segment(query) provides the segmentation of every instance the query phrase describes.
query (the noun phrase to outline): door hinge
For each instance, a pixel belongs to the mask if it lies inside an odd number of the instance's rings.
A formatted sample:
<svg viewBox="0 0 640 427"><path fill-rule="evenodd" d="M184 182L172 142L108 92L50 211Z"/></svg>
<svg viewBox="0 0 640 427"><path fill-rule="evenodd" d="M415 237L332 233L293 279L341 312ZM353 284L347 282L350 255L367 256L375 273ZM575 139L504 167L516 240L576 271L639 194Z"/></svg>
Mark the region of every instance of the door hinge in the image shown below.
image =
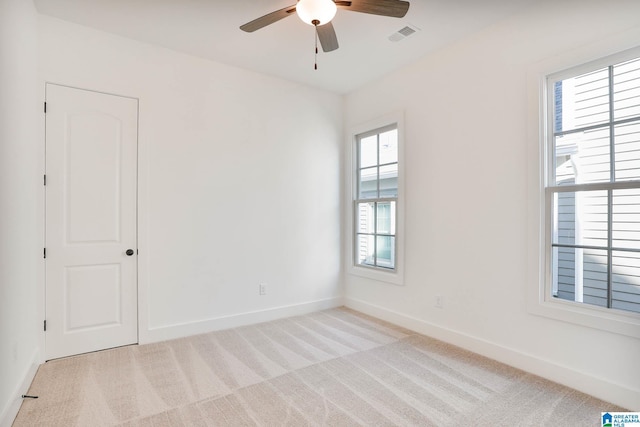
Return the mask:
<svg viewBox="0 0 640 427"><path fill-rule="evenodd" d="M44 111L45 115L47 111L47 104L48 103L44 102Z"/></svg>
<svg viewBox="0 0 640 427"><path fill-rule="evenodd" d="M44 183L45 187L46 185L46 174L45 174L43 179Z"/></svg>
<svg viewBox="0 0 640 427"><path fill-rule="evenodd" d="M44 330L46 333L47 327L47 322L45 319L43 323L44 323L43 327L44 325Z"/></svg>
<svg viewBox="0 0 640 427"><path fill-rule="evenodd" d="M46 260L46 248L44 248L43 251L43 256Z"/></svg>

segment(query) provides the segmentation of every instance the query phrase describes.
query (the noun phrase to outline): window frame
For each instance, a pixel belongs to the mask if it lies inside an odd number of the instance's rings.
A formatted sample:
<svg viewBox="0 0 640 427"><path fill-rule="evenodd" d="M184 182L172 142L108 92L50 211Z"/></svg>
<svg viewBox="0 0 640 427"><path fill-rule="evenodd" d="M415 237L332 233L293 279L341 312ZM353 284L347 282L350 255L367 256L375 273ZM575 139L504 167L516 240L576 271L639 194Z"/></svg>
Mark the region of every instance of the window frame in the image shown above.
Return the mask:
<svg viewBox="0 0 640 427"><path fill-rule="evenodd" d="M404 285L404 144L404 124L402 112L394 112L373 120L352 127L347 136L347 170L345 174L347 182L346 222L345 245L345 261L347 274L396 285ZM397 161L398 169L398 193L396 198L361 199L360 202L375 202L394 199L396 204L395 255L395 268L372 266L358 264L356 255L357 247L357 233L359 177L358 136L373 135L395 126L397 130L398 157Z"/></svg>
<svg viewBox="0 0 640 427"><path fill-rule="evenodd" d="M380 154L380 134L394 130L398 133L397 124L395 123L386 126L355 135L356 162L355 169L356 181L356 187L355 196L353 202L353 223L354 242L353 246L354 256L354 262L360 267L377 269L387 272L395 272L397 263L397 251L395 250L396 228L394 223L394 232L389 231L385 233L379 229L379 208L381 204L394 204L394 211L392 215L390 206L389 211L390 217L397 221L397 205L398 195L394 196L383 196L381 193L381 170L383 167L395 164L398 170L399 164L396 151L396 161L389 163L381 163ZM378 243L379 237L391 237L394 239L393 250L393 267L387 267L378 262ZM361 141L368 138L376 136L376 162L373 166L361 167L362 154L361 151ZM369 236L373 238L374 246L374 259L373 264L363 263L358 263L359 239L362 236ZM360 231L358 225L360 218L360 204L366 204L373 203L373 232L369 232L365 233ZM361 197L362 192L363 170L376 169L376 197Z"/></svg>
<svg viewBox="0 0 640 427"><path fill-rule="evenodd" d="M553 150L554 123L553 92L553 82L577 76L593 70L640 57L640 48L635 40L624 41L617 53L611 54L612 49L606 43L598 47L589 46L571 53L563 58L555 57L537 64L528 70L528 96L530 124L529 151L530 158L539 160L537 168L531 167L528 176L529 197L528 202L529 226L528 239L530 251L528 262L529 278L527 296L527 306L530 313L596 329L637 337L640 326L640 314L629 311L617 310L553 297L553 263L553 197L555 192L547 190L551 185L552 169L555 164L555 154ZM611 186L616 189L632 186L628 182L622 181L617 183L606 183L607 189ZM598 189L599 184L579 184L570 186L573 190L585 188Z"/></svg>

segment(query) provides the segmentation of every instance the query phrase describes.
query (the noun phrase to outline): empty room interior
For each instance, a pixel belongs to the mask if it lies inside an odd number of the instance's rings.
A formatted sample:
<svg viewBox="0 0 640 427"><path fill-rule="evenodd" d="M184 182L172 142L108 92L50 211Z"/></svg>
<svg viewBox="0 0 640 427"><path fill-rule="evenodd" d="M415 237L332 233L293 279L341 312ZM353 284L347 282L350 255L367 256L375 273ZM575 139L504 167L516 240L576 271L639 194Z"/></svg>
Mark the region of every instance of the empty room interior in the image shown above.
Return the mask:
<svg viewBox="0 0 640 427"><path fill-rule="evenodd" d="M601 413L640 411L640 5L637 0L390 0L316 1L150 0L0 0L0 425L574 425L601 425Z"/></svg>

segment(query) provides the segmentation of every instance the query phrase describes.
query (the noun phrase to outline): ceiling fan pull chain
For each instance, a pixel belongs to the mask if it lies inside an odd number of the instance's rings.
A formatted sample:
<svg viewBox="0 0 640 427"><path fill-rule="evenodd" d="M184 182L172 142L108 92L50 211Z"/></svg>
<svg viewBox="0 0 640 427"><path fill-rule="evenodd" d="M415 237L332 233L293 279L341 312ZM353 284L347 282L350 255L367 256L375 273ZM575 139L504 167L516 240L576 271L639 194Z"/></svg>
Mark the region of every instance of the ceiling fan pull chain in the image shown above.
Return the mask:
<svg viewBox="0 0 640 427"><path fill-rule="evenodd" d="M319 21L317 20L313 20L312 22L314 26L315 32L315 57L314 70L317 70L317 64L318 46L318 31L317 27L319 23Z"/></svg>

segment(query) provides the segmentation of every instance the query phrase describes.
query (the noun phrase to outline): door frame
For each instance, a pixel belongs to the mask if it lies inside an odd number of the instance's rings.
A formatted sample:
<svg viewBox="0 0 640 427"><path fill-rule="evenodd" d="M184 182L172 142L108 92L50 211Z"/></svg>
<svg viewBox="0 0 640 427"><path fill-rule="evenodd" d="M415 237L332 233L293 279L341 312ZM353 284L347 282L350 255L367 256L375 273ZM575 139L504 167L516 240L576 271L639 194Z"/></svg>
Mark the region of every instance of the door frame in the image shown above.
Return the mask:
<svg viewBox="0 0 640 427"><path fill-rule="evenodd" d="M142 232L143 222L146 227L147 221L141 221L141 209L146 212L148 167L146 162L141 162L141 153L144 152L146 158L146 147L142 150L140 126L140 97L104 90L91 89L84 87L47 80L43 80L41 88L42 112L42 122L39 128L42 151L39 156L39 167L42 177L40 191L38 195L38 210L40 214L40 226L38 232L41 236L43 252L46 247L46 221L47 217L46 204L46 146L46 119L47 85L53 85L136 100L137 104L136 155L135 166L136 186L135 190L136 198L135 208L136 228L136 249L138 253L135 260L136 266L136 315L137 343L132 345L139 345L147 342L148 319L146 286L141 286L142 283L147 283L147 271L142 272L142 267L148 265L146 251L141 251L142 243L141 235L144 235L144 245L146 249L147 234ZM46 309L46 293L47 289L46 276L46 261L44 253L40 253L41 267L38 272L38 281L40 288L37 305L41 320L39 346L39 363L47 362L45 322L47 314ZM145 201L141 203L141 195L145 195ZM141 262L141 256L145 256L145 262ZM143 164L144 173L140 173ZM143 276L145 281L140 281ZM142 187L146 191L141 191ZM144 218L148 217L145 213Z"/></svg>

